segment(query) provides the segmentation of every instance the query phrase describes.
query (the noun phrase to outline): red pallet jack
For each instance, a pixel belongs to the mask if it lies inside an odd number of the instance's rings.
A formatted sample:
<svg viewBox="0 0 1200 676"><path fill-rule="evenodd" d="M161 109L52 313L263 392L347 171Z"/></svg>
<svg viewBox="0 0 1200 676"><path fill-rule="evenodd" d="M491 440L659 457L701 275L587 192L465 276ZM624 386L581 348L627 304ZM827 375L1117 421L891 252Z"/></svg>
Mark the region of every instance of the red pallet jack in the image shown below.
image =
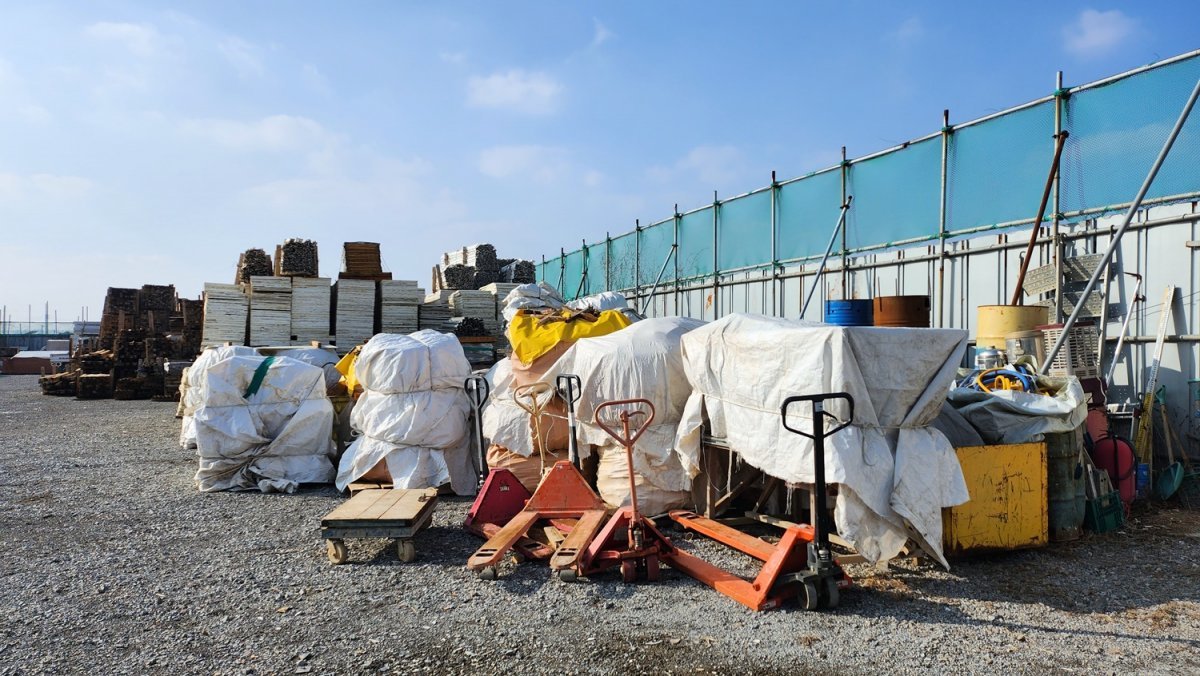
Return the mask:
<svg viewBox="0 0 1200 676"><path fill-rule="evenodd" d="M673 511L669 516L684 528L700 533L764 562L763 568L752 582L688 554L678 551L669 561L672 566L755 611L777 608L787 599L799 597L803 608L807 610L838 607L840 591L850 586L850 579L831 554L827 518L824 455L825 439L851 424L854 413L854 400L847 392L789 397L782 403L781 412L785 429L814 440L814 484L811 492L810 509L811 525L793 525L787 529L778 544L772 545L728 526L687 511ZM787 422L787 407L796 402L812 402L813 434L790 427ZM825 401L842 398L849 404L850 416L845 422L824 410ZM841 423L830 430L825 429L826 418Z"/></svg>
<svg viewBox="0 0 1200 676"><path fill-rule="evenodd" d="M579 557L601 527L607 514L607 507L591 488L576 466L566 460L557 462L543 477L542 481L520 511L514 516L468 559L467 568L475 572L480 579L493 580L498 576L497 566L507 552L516 547L538 521L549 521L560 530L567 531L566 537L550 557L550 566L556 570L577 566ZM549 384L539 382L517 388L513 399L533 417L536 433L540 439L540 417L545 405L539 401L538 396L552 389ZM523 397L528 399L528 404L522 401Z"/></svg>
<svg viewBox="0 0 1200 676"><path fill-rule="evenodd" d="M472 376L465 381L464 388L474 410L475 432L475 453L479 463L479 482L477 495L468 512L464 525L467 530L486 539L490 538L523 509L531 494L510 470L502 468L488 469L486 454L483 444L482 410L490 392L487 380L481 376ZM532 559L546 559L553 553L553 548L526 538L513 546L522 556Z"/></svg>
<svg viewBox="0 0 1200 676"><path fill-rule="evenodd" d="M676 550L668 539L655 526L651 520L641 515L638 508L633 458L633 446L654 420L655 409L652 403L644 398L605 402L596 407L594 422L626 449L630 483L630 505L617 510L588 546L577 566L556 568L560 581L574 581L580 573L587 576L620 565L623 583L633 582L640 578L650 582L659 580L660 559L669 563ZM602 418L605 411L624 406L616 416L621 421L620 433L604 423ZM631 431L631 419L642 415L646 418L636 429ZM625 537L623 541L617 540L622 533Z"/></svg>

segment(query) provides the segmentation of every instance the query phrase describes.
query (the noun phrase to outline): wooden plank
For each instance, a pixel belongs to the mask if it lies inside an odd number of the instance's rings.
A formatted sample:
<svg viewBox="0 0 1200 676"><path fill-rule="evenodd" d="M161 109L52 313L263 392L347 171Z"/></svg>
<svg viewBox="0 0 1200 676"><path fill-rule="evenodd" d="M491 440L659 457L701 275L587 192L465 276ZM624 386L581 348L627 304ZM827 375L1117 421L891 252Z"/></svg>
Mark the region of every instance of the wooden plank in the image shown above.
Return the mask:
<svg viewBox="0 0 1200 676"><path fill-rule="evenodd" d="M396 492L402 493L400 499L396 501L378 518L382 520L415 520L429 504L432 499L427 490L402 489Z"/></svg>
<svg viewBox="0 0 1200 676"><path fill-rule="evenodd" d="M368 508L364 510L357 518L360 520L368 519L377 520L381 519L393 506L407 495L407 491L393 489L385 492L383 496Z"/></svg>
<svg viewBox="0 0 1200 676"><path fill-rule="evenodd" d="M321 519L323 524L332 521L341 521L352 520L358 517L364 509L374 504L382 495L384 491L364 490L355 495Z"/></svg>

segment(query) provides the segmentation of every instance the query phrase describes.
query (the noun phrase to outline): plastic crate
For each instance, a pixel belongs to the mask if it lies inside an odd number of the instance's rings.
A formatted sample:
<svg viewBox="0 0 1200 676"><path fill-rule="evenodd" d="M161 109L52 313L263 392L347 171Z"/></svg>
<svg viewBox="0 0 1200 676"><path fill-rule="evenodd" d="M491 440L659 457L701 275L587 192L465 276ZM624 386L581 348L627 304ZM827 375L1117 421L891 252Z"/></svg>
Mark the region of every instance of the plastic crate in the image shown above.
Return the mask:
<svg viewBox="0 0 1200 676"><path fill-rule="evenodd" d="M1097 351L1099 335L1095 325L1084 325L1076 324L1071 330L1066 341L1047 370L1048 375L1062 377L1073 375L1081 379L1100 377ZM1062 333L1063 324L1055 324L1038 327L1042 331L1046 355L1050 352Z"/></svg>
<svg viewBox="0 0 1200 676"><path fill-rule="evenodd" d="M1086 502L1084 524L1085 528L1097 533L1106 533L1120 528L1124 523L1125 512L1123 503L1120 498L1119 492L1115 491Z"/></svg>

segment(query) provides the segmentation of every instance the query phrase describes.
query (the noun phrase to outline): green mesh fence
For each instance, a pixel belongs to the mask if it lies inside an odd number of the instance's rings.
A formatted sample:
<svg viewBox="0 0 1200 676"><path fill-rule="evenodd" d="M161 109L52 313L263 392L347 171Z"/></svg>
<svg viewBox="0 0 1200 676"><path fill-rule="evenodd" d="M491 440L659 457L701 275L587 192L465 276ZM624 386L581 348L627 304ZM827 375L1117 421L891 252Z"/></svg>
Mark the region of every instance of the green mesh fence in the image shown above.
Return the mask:
<svg viewBox="0 0 1200 676"><path fill-rule="evenodd" d="M1127 208L1200 75L1200 51L1098 84L1078 86L1039 101L876 155L720 203L715 215L711 206L683 215L679 220L677 260L668 264L661 283L674 283L676 268L680 279L708 278L719 272L814 258L822 255L840 211L843 179L854 200L847 214L846 243L850 251L883 249L901 242L964 236L973 231L1003 227L1027 227L1034 218L1054 152L1055 110L1061 110L1061 127L1070 133L1062 158L1058 212L1068 219L1090 217ZM562 272L562 292L572 298L588 270L582 292L652 286L676 239L675 222L672 218L605 243L546 262L539 267L540 279L556 284ZM1195 113L1185 126L1146 198L1157 203L1200 199L1200 113ZM946 161L944 193L942 182L942 152ZM1049 205L1045 219L1053 218L1055 204ZM776 214L772 239L772 204Z"/></svg>

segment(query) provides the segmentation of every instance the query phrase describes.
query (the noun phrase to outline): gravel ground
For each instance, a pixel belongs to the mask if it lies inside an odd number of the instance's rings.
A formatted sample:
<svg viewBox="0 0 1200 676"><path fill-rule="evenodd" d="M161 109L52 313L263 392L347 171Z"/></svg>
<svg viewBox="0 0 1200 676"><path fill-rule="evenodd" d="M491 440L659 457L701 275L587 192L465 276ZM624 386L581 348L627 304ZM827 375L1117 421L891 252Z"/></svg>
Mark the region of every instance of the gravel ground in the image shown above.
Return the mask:
<svg viewBox="0 0 1200 676"><path fill-rule="evenodd" d="M319 519L343 500L331 489L306 489L295 495L198 494L192 484L196 458L177 446L173 404L75 400L40 396L34 377L0 376L0 674L93 672L272 673L572 673L1021 672L1071 671L1200 673L1200 513L1163 508L1142 514L1121 532L1048 549L957 562L950 573L924 563L902 562L887 574L851 566L858 583L834 612L809 613L793 609L756 614L668 568L661 583L623 586L613 575L572 585L557 581L535 563L505 568L498 582L479 582L462 565L480 542L459 527L469 503L443 498L430 529L418 536L418 561L403 565L384 540L349 541L353 565L330 566L317 531ZM745 560L712 543L671 532L686 547L721 564L753 570Z"/></svg>

